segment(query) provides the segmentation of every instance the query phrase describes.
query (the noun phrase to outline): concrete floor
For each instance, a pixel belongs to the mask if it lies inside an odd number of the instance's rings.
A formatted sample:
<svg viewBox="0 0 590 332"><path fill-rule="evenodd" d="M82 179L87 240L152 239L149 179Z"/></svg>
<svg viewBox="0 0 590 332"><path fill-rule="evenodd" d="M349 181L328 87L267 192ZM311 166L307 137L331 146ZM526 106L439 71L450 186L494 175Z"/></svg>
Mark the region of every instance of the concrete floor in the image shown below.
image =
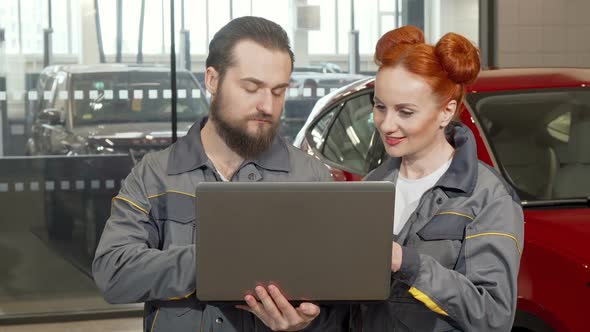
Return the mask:
<svg viewBox="0 0 590 332"><path fill-rule="evenodd" d="M104 310L113 307L104 301L97 289L92 279L82 272L67 260L64 256L57 252L35 234L30 232L0 232L0 261L3 267L0 276L0 315L18 315L35 313L66 312L71 311Z"/></svg>
<svg viewBox="0 0 590 332"><path fill-rule="evenodd" d="M3 318L21 317L25 315L36 315L47 316L53 314L84 313L118 311L128 311L141 312L143 304L113 305L106 303L91 278L80 268L79 264L73 264L71 255L50 244L42 233L35 231L35 227L21 227L6 229L8 227L0 227L0 260L2 267L0 271L0 324ZM141 331L142 323L140 318L86 321L62 323L17 325L12 326L0 325L0 331L110 331Z"/></svg>
<svg viewBox="0 0 590 332"><path fill-rule="evenodd" d="M0 326L0 332L97 332L101 331L122 332L142 332L142 318L123 318L121 319L93 320L76 322L60 323L38 324L29 324L5 326Z"/></svg>

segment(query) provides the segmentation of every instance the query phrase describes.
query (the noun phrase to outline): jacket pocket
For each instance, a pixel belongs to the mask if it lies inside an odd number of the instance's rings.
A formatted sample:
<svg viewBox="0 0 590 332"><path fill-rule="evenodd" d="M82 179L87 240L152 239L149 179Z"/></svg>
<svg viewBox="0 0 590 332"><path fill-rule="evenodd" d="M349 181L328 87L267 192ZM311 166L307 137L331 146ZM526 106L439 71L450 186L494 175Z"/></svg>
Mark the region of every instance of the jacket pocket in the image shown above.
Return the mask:
<svg viewBox="0 0 590 332"><path fill-rule="evenodd" d="M194 308L180 307L160 307L154 321L152 326L146 326L147 330L156 332L161 331L196 331L207 330L202 326L203 320L203 312Z"/></svg>
<svg viewBox="0 0 590 332"><path fill-rule="evenodd" d="M433 257L446 268L453 269L458 259L465 234L465 227L474 219L470 215L462 213L449 211L439 213L432 217L430 221L417 232L419 239L417 246L419 252Z"/></svg>
<svg viewBox="0 0 590 332"><path fill-rule="evenodd" d="M166 249L172 245L177 246L181 246L194 243L195 221L195 201L194 197L184 194L172 192L154 197L151 203L153 207L152 212L153 217L158 222L162 238L161 249Z"/></svg>
<svg viewBox="0 0 590 332"><path fill-rule="evenodd" d="M384 303L365 305L362 311L362 332L371 332L394 331L399 332L432 331L456 331L455 328L445 321L443 317L430 310L423 304L414 300L410 302L406 301L389 301ZM356 332L360 330L352 329Z"/></svg>
<svg viewBox="0 0 590 332"><path fill-rule="evenodd" d="M457 329L444 320L442 316L428 309L424 304L420 303L409 304L407 303L392 303L392 306L397 306L395 316L398 320L395 324L395 331L435 331L437 332L458 331Z"/></svg>

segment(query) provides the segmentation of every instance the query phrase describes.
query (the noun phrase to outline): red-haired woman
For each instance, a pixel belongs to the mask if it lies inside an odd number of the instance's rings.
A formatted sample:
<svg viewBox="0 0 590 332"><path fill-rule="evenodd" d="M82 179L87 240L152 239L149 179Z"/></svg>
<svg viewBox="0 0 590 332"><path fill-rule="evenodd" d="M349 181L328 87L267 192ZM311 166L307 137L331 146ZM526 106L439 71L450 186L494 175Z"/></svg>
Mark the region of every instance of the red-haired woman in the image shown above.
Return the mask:
<svg viewBox="0 0 590 332"><path fill-rule="evenodd" d="M362 305L355 325L362 324L363 331L436 331L462 330L469 331L510 331L515 315L517 294L517 277L523 244L524 221L520 201L510 186L492 169L477 160L475 137L468 128L457 121L467 85L475 80L480 70L478 50L466 38L454 33L445 34L436 45L425 44L423 32L416 27L406 26L389 32L381 37L376 47L375 60L379 68L376 78L373 115L375 124L390 158L365 178L369 181L388 180L396 184L395 216L393 233L391 298L386 303Z"/></svg>

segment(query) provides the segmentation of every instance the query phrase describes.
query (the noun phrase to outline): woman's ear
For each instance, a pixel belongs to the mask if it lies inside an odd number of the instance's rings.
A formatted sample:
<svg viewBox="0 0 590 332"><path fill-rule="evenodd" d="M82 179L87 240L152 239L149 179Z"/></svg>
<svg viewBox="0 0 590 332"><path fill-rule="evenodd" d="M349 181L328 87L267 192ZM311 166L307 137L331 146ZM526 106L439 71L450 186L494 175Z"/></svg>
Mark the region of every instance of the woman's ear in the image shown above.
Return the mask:
<svg viewBox="0 0 590 332"><path fill-rule="evenodd" d="M440 127L443 128L447 126L453 119L457 111L457 109L458 105L456 100L450 100L445 106L441 113L441 120Z"/></svg>
<svg viewBox="0 0 590 332"><path fill-rule="evenodd" d="M205 84L207 89L211 95L215 94L218 88L219 80L219 73L215 68L211 67L207 67L205 75Z"/></svg>

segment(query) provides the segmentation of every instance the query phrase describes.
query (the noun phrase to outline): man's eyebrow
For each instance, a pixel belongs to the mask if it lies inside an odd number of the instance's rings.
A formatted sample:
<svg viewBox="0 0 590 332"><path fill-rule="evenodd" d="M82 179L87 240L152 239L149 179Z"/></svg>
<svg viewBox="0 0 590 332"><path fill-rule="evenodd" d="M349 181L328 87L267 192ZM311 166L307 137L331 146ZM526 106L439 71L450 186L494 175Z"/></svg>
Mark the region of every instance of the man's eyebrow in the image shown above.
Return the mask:
<svg viewBox="0 0 590 332"><path fill-rule="evenodd" d="M259 86L265 86L266 84L262 81L258 79L251 77L248 77L240 79L240 81L253 83ZM287 82L283 83L281 83L271 88L273 90L281 88L284 88L289 86L289 83Z"/></svg>

